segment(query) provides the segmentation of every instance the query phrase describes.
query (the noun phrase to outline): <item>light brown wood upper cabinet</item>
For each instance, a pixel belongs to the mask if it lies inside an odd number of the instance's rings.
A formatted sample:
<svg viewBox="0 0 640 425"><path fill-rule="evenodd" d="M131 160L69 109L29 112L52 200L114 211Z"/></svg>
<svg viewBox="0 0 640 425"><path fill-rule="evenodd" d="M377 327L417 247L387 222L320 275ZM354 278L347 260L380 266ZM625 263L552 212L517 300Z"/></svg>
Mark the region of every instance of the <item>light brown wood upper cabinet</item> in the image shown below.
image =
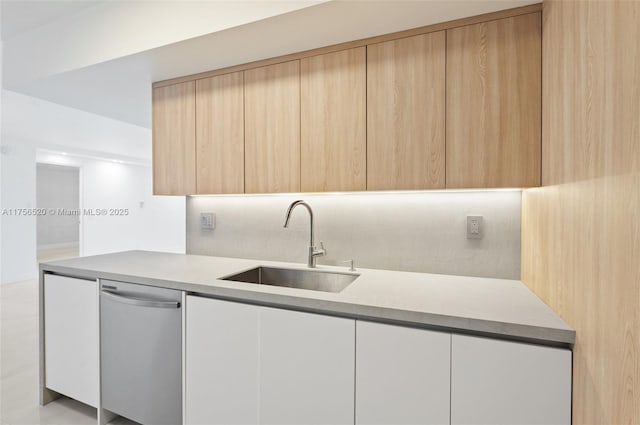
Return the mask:
<svg viewBox="0 0 640 425"><path fill-rule="evenodd" d="M155 83L153 91L153 157L155 194L178 195L230 193L255 193L522 187L540 186L541 159L541 6L533 6L500 13L436 28L435 32L400 33L343 45L346 50L325 49L306 52L193 76L191 81L183 79Z"/></svg>
<svg viewBox="0 0 640 425"><path fill-rule="evenodd" d="M445 31L431 33L367 46L367 190L399 190L440 189L445 187Z"/></svg>
<svg viewBox="0 0 640 425"><path fill-rule="evenodd" d="M446 188L506 187L540 186L541 127L541 17L539 12L447 30L447 90L446 155Z"/></svg>
<svg viewBox="0 0 640 425"><path fill-rule="evenodd" d="M301 190L305 192L366 190L366 52L365 47L350 49L301 59Z"/></svg>
<svg viewBox="0 0 640 425"><path fill-rule="evenodd" d="M196 174L195 170L196 162L195 131L195 81L190 81L153 89L152 115L153 121L153 191L155 195L181 195L192 194L196 192Z"/></svg>
<svg viewBox="0 0 640 425"><path fill-rule="evenodd" d="M279 64L261 67L245 71L245 193L300 192L300 62L296 60Z"/></svg>
<svg viewBox="0 0 640 425"><path fill-rule="evenodd" d="M196 81L196 102L197 190L197 194L231 194L244 192L244 90L243 71L202 79Z"/></svg>

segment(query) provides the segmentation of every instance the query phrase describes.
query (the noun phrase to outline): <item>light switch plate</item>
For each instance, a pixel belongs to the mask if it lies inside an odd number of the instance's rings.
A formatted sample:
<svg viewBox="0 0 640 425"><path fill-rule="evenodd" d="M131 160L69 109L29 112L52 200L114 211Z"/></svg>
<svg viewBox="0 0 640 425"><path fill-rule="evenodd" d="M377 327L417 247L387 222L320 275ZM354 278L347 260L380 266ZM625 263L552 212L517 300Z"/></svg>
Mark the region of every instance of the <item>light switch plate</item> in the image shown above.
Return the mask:
<svg viewBox="0 0 640 425"><path fill-rule="evenodd" d="M201 229L206 230L211 230L215 229L215 214L211 212L205 212L200 214L200 219Z"/></svg>
<svg viewBox="0 0 640 425"><path fill-rule="evenodd" d="M483 230L483 216L475 215L468 215L467 218L467 239L482 239L484 231Z"/></svg>

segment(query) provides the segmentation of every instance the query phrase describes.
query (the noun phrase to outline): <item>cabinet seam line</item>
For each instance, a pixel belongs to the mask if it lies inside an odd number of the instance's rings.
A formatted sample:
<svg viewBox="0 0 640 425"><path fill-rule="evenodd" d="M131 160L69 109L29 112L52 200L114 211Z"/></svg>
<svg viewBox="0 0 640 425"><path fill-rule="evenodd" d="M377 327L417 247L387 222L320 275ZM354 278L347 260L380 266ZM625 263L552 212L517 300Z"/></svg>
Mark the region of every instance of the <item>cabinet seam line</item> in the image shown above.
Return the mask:
<svg viewBox="0 0 640 425"><path fill-rule="evenodd" d="M453 423L452 422L452 406L453 402L452 397L452 354L453 350L452 348L453 338L453 334L449 334L450 340L450 359L449 370L450 374L449 389L449 393L450 397L449 402L449 424Z"/></svg>
<svg viewBox="0 0 640 425"><path fill-rule="evenodd" d="M246 86L245 71L242 71L242 101L243 123L243 183L243 193L246 194L246 168L247 170L246 163Z"/></svg>
<svg viewBox="0 0 640 425"><path fill-rule="evenodd" d="M357 424L356 420L357 418L357 404L356 406L357 400L356 396L357 386L357 328L358 320L354 320L354 356L353 360L354 368L354 377L353 406L354 406L353 410L354 424Z"/></svg>
<svg viewBox="0 0 640 425"><path fill-rule="evenodd" d="M448 80L447 82L448 74L448 41L449 31L445 29L444 34L445 38L444 53L445 57L444 76L444 90L445 94L444 103L444 127L443 131L444 145L444 177L443 181L444 185L444 189L447 189L447 145L448 147L447 138L447 115L448 93Z"/></svg>

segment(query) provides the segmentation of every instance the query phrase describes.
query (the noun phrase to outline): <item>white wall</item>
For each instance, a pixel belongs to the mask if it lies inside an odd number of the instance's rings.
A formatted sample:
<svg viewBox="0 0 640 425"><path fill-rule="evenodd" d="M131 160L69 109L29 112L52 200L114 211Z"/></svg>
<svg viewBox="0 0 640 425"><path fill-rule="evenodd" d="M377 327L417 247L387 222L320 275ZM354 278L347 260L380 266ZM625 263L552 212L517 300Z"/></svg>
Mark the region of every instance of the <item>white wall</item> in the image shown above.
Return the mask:
<svg viewBox="0 0 640 425"><path fill-rule="evenodd" d="M7 90L3 90L2 94L5 107L2 112L3 128L2 127L3 144L22 143L28 142L41 148L45 147L57 150L70 149L90 155L106 155L121 159L127 159L150 162L151 154L151 131L148 129L53 103Z"/></svg>
<svg viewBox="0 0 640 425"><path fill-rule="evenodd" d="M123 163L118 161L89 159L72 155L63 156L39 151L36 158L39 163L72 166L78 167L80 171L81 188L80 199L80 239L81 255L93 255L137 249L184 253L185 249L185 204L184 197L164 197L152 195L152 169L148 166Z"/></svg>
<svg viewBox="0 0 640 425"><path fill-rule="evenodd" d="M37 164L36 171L36 207L40 210L47 210L47 214L38 215L36 219L37 225L37 249L42 249L73 245L77 245L79 241L79 217L72 214L68 215L61 213L60 209L73 212L77 211L80 205L80 191L79 168L45 164Z"/></svg>
<svg viewBox="0 0 640 425"><path fill-rule="evenodd" d="M34 208L36 203L35 194L36 177L35 150L33 144L15 139L9 140L2 135L2 152L0 156L1 168L0 184L2 188L0 196L3 211L8 209ZM0 243L2 247L0 264L1 282L19 281L35 277L36 271L36 221L34 216L14 215L6 215L1 216L2 230ZM4 96L3 114L8 110L8 105ZM3 131L7 126L5 121L2 126Z"/></svg>
<svg viewBox="0 0 640 425"><path fill-rule="evenodd" d="M231 196L187 197L187 253L219 256L238 257L306 263L309 240L309 215L301 206L294 211L289 228L283 229L286 208L295 199L305 199L313 207L316 229L316 243L324 241L328 255L319 259L318 264L337 264L344 260L353 259L358 267L517 279L520 275L520 191L459 191L435 192L389 192L352 194ZM481 240L466 240L466 215L484 215L485 235ZM199 217L200 212L215 212L217 221L215 230L200 230Z"/></svg>
<svg viewBox="0 0 640 425"><path fill-rule="evenodd" d="M82 198L87 208L130 208L132 215L119 221L116 217L95 218L83 224L81 246L86 254L93 254L134 248L157 249L184 252L184 226L185 220L184 197L153 197L151 187L151 169L148 163L151 151L151 137L150 130L3 90L3 96L0 168L0 196L2 208L36 208L36 153L39 149L58 150L64 149L70 155L42 161L52 163L81 166ZM31 216L10 216L2 215L0 274L2 283L24 280L37 277L36 253L36 219ZM98 159L98 157L130 162L121 164ZM145 201L144 208L140 209L139 201Z"/></svg>
<svg viewBox="0 0 640 425"><path fill-rule="evenodd" d="M95 210L106 209L109 214L111 209L127 209L127 215L102 215L98 216L84 215L83 220L83 255L91 255L135 249L176 252L184 252L185 238L185 206L184 197L162 197L152 196L152 172L150 167L139 166L94 160L86 161L82 169L83 193L83 208Z"/></svg>

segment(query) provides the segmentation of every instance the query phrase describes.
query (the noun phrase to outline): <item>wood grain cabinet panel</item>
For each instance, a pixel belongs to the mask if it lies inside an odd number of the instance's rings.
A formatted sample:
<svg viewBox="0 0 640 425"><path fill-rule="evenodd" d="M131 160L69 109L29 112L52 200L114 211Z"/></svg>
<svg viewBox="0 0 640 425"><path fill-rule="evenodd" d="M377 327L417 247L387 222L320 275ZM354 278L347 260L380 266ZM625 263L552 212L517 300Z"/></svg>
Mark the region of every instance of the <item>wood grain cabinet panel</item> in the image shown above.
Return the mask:
<svg viewBox="0 0 640 425"><path fill-rule="evenodd" d="M365 46L342 51L301 59L301 188L303 192L342 191L366 190L366 51Z"/></svg>
<svg viewBox="0 0 640 425"><path fill-rule="evenodd" d="M541 15L540 12L447 30L446 188L503 187L527 187L540 185L541 129Z"/></svg>
<svg viewBox="0 0 640 425"><path fill-rule="evenodd" d="M367 190L396 190L441 189L445 187L445 31L431 33L367 46Z"/></svg>
<svg viewBox="0 0 640 425"><path fill-rule="evenodd" d="M245 193L300 192L300 64L298 60L262 67L245 71Z"/></svg>
<svg viewBox="0 0 640 425"><path fill-rule="evenodd" d="M153 89L152 115L153 119L153 190L155 195L187 195L196 193L195 109L195 82L191 81Z"/></svg>
<svg viewBox="0 0 640 425"><path fill-rule="evenodd" d="M196 179L198 194L219 194L244 193L244 89L243 72L237 72L204 79L196 80L196 137L197 155L196 160L197 168Z"/></svg>

